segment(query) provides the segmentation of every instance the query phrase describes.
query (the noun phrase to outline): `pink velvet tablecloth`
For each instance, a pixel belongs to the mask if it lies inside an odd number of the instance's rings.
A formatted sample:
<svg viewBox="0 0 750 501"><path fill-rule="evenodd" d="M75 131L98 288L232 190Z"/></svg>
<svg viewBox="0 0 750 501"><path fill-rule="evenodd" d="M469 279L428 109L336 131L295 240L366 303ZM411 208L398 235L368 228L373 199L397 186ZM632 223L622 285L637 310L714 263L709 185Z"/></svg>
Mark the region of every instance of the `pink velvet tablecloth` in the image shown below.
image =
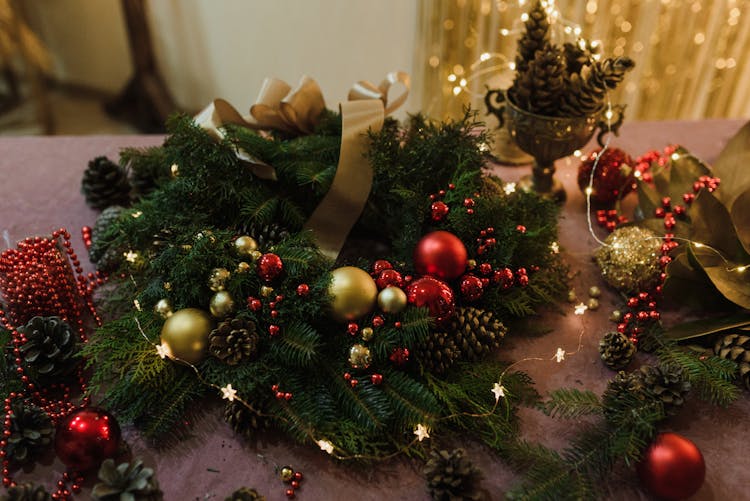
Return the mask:
<svg viewBox="0 0 750 501"><path fill-rule="evenodd" d="M283 500L285 486L274 472L274 465L289 464L306 475L298 500L413 500L428 499L419 464L397 459L366 468L337 463L315 447L302 447L272 436L249 445L238 440L223 421L217 407L196 424L194 437L172 448L160 452L148 447L132 429L125 432L134 454L155 468L166 499L223 499L237 486L254 486L270 500ZM87 208L79 191L81 175L89 159L99 155L116 157L121 147L158 145L162 138L155 136L99 136L91 137L36 137L0 139L0 228L2 249L29 235L46 235L56 228L67 227L80 254L86 254L79 236L81 227L93 224L97 213ZM591 285L602 287L601 308L581 316L555 314L539 317L540 324L554 328L549 335L531 338L511 335L504 343L503 359L518 360L527 357L552 357L559 346L570 353L576 351L581 338L581 349L561 362L528 362L519 367L533 377L541 393L562 387L587 388L600 393L613 374L600 362L597 347L601 335L613 326L606 318L619 303L616 293L606 288L590 258L597 244L587 230L584 201L576 185L577 160L568 157L557 162L559 176L569 193L560 224L560 243L566 258L576 274L572 284L583 298ZM694 398L677 417L665 423L665 429L680 433L694 441L703 452L707 467L706 482L693 499L700 500L750 499L750 393L744 392L739 400L726 409L715 408ZM710 163L743 122L734 120L707 120L694 122L650 122L626 124L613 144L635 155L677 142ZM549 419L537 411L525 409L521 411L523 436L557 448L565 445L575 430L575 422ZM516 478L512 471L481 446L468 444L470 455L485 473L482 485L491 499L502 499L502 493ZM16 475L18 479L31 478L52 488L63 470L61 463L52 461ZM530 168L495 167L495 172L507 181L515 181ZM613 496L618 499L647 499L645 494L626 488Z"/></svg>

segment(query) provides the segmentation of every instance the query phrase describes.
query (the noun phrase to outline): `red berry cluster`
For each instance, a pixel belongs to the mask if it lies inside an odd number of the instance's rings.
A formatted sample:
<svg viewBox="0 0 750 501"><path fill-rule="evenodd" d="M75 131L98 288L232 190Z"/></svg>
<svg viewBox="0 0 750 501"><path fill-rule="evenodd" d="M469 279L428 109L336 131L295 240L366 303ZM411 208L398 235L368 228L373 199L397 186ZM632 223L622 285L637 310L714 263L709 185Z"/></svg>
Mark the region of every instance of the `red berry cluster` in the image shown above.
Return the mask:
<svg viewBox="0 0 750 501"><path fill-rule="evenodd" d="M89 250L92 244L92 228L88 226L83 226L81 230L82 238L83 241L87 250Z"/></svg>
<svg viewBox="0 0 750 501"><path fill-rule="evenodd" d="M610 232L614 231L619 225L624 224L628 222L628 218L623 215L619 215L618 210L614 209L607 210L596 210L596 219L598 226L606 228Z"/></svg>
<svg viewBox="0 0 750 501"><path fill-rule="evenodd" d="M480 230L480 237L477 238L477 254L482 255L489 249L495 246L497 242L496 238L493 236L495 231L493 227L489 227L484 230Z"/></svg>
<svg viewBox="0 0 750 501"><path fill-rule="evenodd" d="M650 150L643 155L636 158L634 170L639 173L638 177L643 181L649 183L653 182L653 173L650 171L653 165L664 168L668 168L672 156L678 147L677 145L669 145L660 152L656 150Z"/></svg>
<svg viewBox="0 0 750 501"><path fill-rule="evenodd" d="M299 471L294 471L290 478L287 479L283 479L285 483L288 483L290 487L285 490L285 494L289 499L293 499L296 495L295 491L299 489L304 478L303 472Z"/></svg>
<svg viewBox="0 0 750 501"><path fill-rule="evenodd" d="M284 392L280 390L280 385L278 384L274 384L271 388L274 393L275 398L278 400L283 400L288 401L292 399L294 395L290 392Z"/></svg>
<svg viewBox="0 0 750 501"><path fill-rule="evenodd" d="M431 219L435 222L439 222L445 219L450 211L449 206L441 200L446 194L446 190L439 190L438 194L432 194L428 197L431 201ZM448 190L454 190L456 186L452 183L448 185Z"/></svg>
<svg viewBox="0 0 750 501"><path fill-rule="evenodd" d="M389 358L391 362L398 366L404 365L407 361L408 363L410 353L408 348L403 347L399 347L393 349Z"/></svg>

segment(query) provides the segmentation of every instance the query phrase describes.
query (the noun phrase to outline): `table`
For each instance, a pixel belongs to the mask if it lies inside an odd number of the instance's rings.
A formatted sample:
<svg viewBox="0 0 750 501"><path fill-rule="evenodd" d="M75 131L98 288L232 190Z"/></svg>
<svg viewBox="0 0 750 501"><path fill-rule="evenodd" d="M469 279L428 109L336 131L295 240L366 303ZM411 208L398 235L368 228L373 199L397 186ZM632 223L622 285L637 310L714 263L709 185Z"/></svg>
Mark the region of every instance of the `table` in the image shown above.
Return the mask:
<svg viewBox="0 0 750 501"><path fill-rule="evenodd" d="M270 435L253 444L241 443L221 418L218 407L195 425L195 437L165 451L154 450L141 441L132 429L125 432L134 454L156 469L166 499L222 499L240 485L255 487L271 501L285 499L284 485L274 472L274 465L290 464L307 478L297 496L303 500L428 500L419 464L397 459L364 469L335 461L313 446L302 447ZM97 213L87 208L79 191L81 176L88 160L98 155L116 156L120 147L160 145L160 136L96 136L92 137L29 137L0 139L0 174L3 188L0 198L0 230L5 247L29 235L46 234L62 226L70 231L79 254L86 254L79 236L82 225L92 225ZM591 284L602 287L601 307L580 317L572 315L544 314L538 321L555 329L543 337L526 337L516 332L504 341L502 357L511 361L532 356L552 357L559 346L573 353L581 340L580 351L561 362L529 362L519 367L533 376L541 393L561 387L588 388L600 394L613 374L600 362L597 347L600 337L614 326L606 319L619 302L617 294L606 287L590 257L597 244L586 228L585 204L576 184L577 160L569 158L558 161L558 174L569 194L560 223L560 244L572 269L578 272L572 284L583 298ZM749 499L747 458L750 441L750 393L744 392L741 398L727 409L714 408L695 399L664 427L691 438L703 452L707 466L706 482L694 500ZM627 123L612 144L635 155L678 142L709 163L744 122L737 120L706 120L693 122L657 122ZM548 418L535 410L521 409L523 436L556 447L565 446L576 423ZM485 474L482 485L491 499L499 499L516 475L481 446L468 444L470 456ZM61 463L52 460L16 477L31 478L51 486L63 471ZM528 168L494 167L495 172L509 182L528 172ZM648 499L643 493L626 489L613 493L613 499Z"/></svg>

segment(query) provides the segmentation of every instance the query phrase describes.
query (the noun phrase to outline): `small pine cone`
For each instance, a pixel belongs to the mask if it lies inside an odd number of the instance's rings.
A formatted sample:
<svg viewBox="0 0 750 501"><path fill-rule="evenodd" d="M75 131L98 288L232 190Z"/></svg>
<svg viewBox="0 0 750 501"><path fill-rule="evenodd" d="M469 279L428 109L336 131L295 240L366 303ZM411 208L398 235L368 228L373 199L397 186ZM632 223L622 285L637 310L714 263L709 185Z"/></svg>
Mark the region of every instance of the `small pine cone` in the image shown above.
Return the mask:
<svg viewBox="0 0 750 501"><path fill-rule="evenodd" d="M12 412L10 430L11 434L8 438L6 452L9 459L17 464L24 464L32 462L43 450L51 444L54 433L54 427L48 414L36 406L26 405L21 401L17 400L12 403Z"/></svg>
<svg viewBox="0 0 750 501"><path fill-rule="evenodd" d="M480 500L479 483L482 478L482 474L465 455L465 451L461 449L455 449L449 452L446 450L432 451L423 471L426 479L429 492L432 499L438 501L469 500Z"/></svg>
<svg viewBox="0 0 750 501"><path fill-rule="evenodd" d="M718 339L714 347L715 354L720 357L731 360L738 364L739 370L739 377L744 384L745 388L750 389L750 334L746 331L739 331L739 333L734 333L726 335Z"/></svg>
<svg viewBox="0 0 750 501"><path fill-rule="evenodd" d="M525 22L525 31L517 42L516 70L520 73L526 72L530 62L534 60L537 52L542 50L544 46L550 43L550 28L549 17L540 0L536 0L532 5L528 13L528 18Z"/></svg>
<svg viewBox="0 0 750 501"><path fill-rule="evenodd" d="M114 459L107 459L102 462L98 474L100 482L95 485L91 493L91 499L98 501L116 501L128 499L134 501L160 501L164 498L154 474L154 470L150 468L145 468L141 460L136 460L131 463L122 463L116 466Z"/></svg>
<svg viewBox="0 0 750 501"><path fill-rule="evenodd" d="M669 414L675 412L677 408L683 405L685 396L691 390L691 385L682 367L678 365L668 363L657 366L645 366L641 367L638 375L643 384L645 394L657 400L661 401L664 405L665 413Z"/></svg>
<svg viewBox="0 0 750 501"><path fill-rule="evenodd" d="M599 46L593 47L587 40L581 48L580 43L563 43L563 51L566 64L566 72L569 74L579 74L584 66L590 64L594 61L594 57L599 51Z"/></svg>
<svg viewBox="0 0 750 501"><path fill-rule="evenodd" d="M537 52L535 57L529 64L527 71L517 73L513 84L509 92L514 104L531 113L547 116L558 116L560 103L564 88L564 60L562 52L559 47L548 44Z"/></svg>
<svg viewBox="0 0 750 501"><path fill-rule="evenodd" d="M74 356L78 350L76 338L70 326L58 317L42 317L38 316L33 318L24 326L19 328L19 332L23 333L27 340L20 348L24 360L35 379L54 379L71 374L80 361Z"/></svg>
<svg viewBox="0 0 750 501"><path fill-rule="evenodd" d="M259 250L263 252L269 251L272 247L290 236L289 231L279 225L272 223L263 225L257 224L251 224L242 228L243 234L248 235L255 239L258 245Z"/></svg>
<svg viewBox="0 0 750 501"><path fill-rule="evenodd" d="M226 403L224 417L225 420L237 434L247 439L251 438L258 432L267 428L269 424L268 420L256 408L249 404L247 406L240 402L236 401Z"/></svg>
<svg viewBox="0 0 750 501"><path fill-rule="evenodd" d="M106 157L100 156L89 162L88 167L84 172L81 185L81 191L84 195L87 203L90 207L100 210L113 205L128 205L130 201L130 193L131 187L128 179L126 170Z"/></svg>
<svg viewBox="0 0 750 501"><path fill-rule="evenodd" d="M560 105L560 110L564 115L575 116L587 116L595 114L601 111L605 104L606 97L609 90L614 90L624 78L625 74L634 67L634 62L626 57L614 59L608 59L602 62L596 61L590 64L585 64L578 73L570 73L564 82L565 86Z"/></svg>
<svg viewBox="0 0 750 501"><path fill-rule="evenodd" d="M118 268L123 259L123 250L113 248L113 246L102 238L108 229L122 214L126 209L121 206L110 206L103 210L96 220L91 235L92 243L89 249L89 257L92 263L101 271L111 271Z"/></svg>
<svg viewBox="0 0 750 501"><path fill-rule="evenodd" d="M444 332L430 332L426 340L416 351L416 359L422 364L423 368L432 373L439 374L443 374L447 369L451 367L456 360L460 358L461 352L457 347L452 336Z"/></svg>
<svg viewBox="0 0 750 501"><path fill-rule="evenodd" d="M460 353L461 358L472 361L482 358L498 347L507 331L503 323L496 319L491 311L483 310L473 307L458 307L454 318L451 323L451 327L448 333L453 339Z"/></svg>
<svg viewBox="0 0 750 501"><path fill-rule="evenodd" d="M242 487L234 492L228 497L225 498L225 501L265 501L266 498L258 493L255 489L246 487Z"/></svg>
<svg viewBox="0 0 750 501"><path fill-rule="evenodd" d="M209 334L209 349L212 354L226 363L230 365L235 365L241 361L252 359L257 352L259 339L259 335L256 331L255 323L250 320L239 318L232 318L222 322Z"/></svg>
<svg viewBox="0 0 750 501"><path fill-rule="evenodd" d="M52 497L45 489L43 486L37 486L32 483L22 483L8 488L6 494L0 496L0 501L51 501Z"/></svg>
<svg viewBox="0 0 750 501"><path fill-rule="evenodd" d="M606 333L599 343L599 351L602 359L606 366L613 370L620 370L625 368L631 361L636 352L636 346L626 335L619 332L614 331Z"/></svg>

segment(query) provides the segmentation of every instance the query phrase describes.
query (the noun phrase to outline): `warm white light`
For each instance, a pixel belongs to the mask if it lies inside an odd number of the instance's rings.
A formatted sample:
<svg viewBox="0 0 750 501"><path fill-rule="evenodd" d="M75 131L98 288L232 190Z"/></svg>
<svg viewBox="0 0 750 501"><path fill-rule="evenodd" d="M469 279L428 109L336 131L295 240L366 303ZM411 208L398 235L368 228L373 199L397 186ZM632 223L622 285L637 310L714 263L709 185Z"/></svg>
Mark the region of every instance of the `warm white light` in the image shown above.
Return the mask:
<svg viewBox="0 0 750 501"><path fill-rule="evenodd" d="M514 70L516 69L516 65L515 62L509 62L508 65L509 69Z"/></svg>
<svg viewBox="0 0 750 501"><path fill-rule="evenodd" d="M491 56L490 55L488 52L485 52L480 55L480 61L484 61L482 62L489 60Z"/></svg>
<svg viewBox="0 0 750 501"><path fill-rule="evenodd" d="M523 13L521 16L521 20L524 22L528 21L529 17L527 13Z"/></svg>
<svg viewBox="0 0 750 501"><path fill-rule="evenodd" d="M585 188L585 193L587 196L592 194L593 192L593 188L589 186Z"/></svg>
<svg viewBox="0 0 750 501"><path fill-rule="evenodd" d="M455 82L457 80L457 76L456 75L451 73L452 74L449 74L447 78L449 82Z"/></svg>
<svg viewBox="0 0 750 501"><path fill-rule="evenodd" d="M461 88L460 86L456 86L454 87L453 88L453 94L457 96L458 95L460 94L462 89Z"/></svg>
<svg viewBox="0 0 750 501"><path fill-rule="evenodd" d="M462 78L459 83L459 84L461 87L465 87L467 84L467 80L464 78Z"/></svg>
<svg viewBox="0 0 750 501"><path fill-rule="evenodd" d="M680 155L676 152L671 155L671 160L675 161L679 159L680 157Z"/></svg>

